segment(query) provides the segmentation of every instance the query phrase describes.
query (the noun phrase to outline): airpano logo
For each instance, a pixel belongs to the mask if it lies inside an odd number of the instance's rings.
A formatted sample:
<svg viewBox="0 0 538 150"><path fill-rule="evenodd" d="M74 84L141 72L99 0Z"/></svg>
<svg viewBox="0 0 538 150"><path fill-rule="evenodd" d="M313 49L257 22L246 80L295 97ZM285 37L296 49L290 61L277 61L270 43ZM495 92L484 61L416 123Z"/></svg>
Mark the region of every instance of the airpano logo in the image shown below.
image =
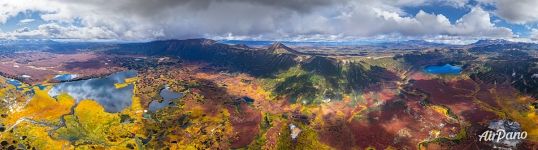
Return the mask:
<svg viewBox="0 0 538 150"><path fill-rule="evenodd" d="M499 142L503 140L522 140L527 138L527 133L526 131L520 132L508 132L503 129L500 129L495 132L490 130L488 131L483 132L480 136L479 134L479 141L492 141Z"/></svg>
<svg viewBox="0 0 538 150"><path fill-rule="evenodd" d="M492 120L489 124L486 130L479 135L478 134L479 139L478 140L484 144L492 147L490 148L501 149L516 149L520 143L527 138L528 134L526 131L523 131L519 123L509 120Z"/></svg>

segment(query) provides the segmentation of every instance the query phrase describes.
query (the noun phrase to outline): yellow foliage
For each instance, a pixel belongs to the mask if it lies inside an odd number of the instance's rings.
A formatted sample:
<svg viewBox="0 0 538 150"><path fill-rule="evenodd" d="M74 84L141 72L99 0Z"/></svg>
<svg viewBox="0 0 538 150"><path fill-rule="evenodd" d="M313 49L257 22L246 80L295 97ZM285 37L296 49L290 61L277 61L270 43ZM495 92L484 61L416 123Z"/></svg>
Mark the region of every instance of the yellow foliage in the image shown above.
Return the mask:
<svg viewBox="0 0 538 150"><path fill-rule="evenodd" d="M174 148L183 149L212 149L224 147L228 146L228 143L220 141L227 141L233 134L233 128L227 118L229 118L230 114L226 108L218 108L220 113L213 115L204 115L204 109L199 106L193 106L195 107L188 108L187 112L190 112L191 125L187 127L184 131L186 134L192 137L197 137L195 138L185 138L175 144ZM211 145L204 144L209 141L213 144Z"/></svg>
<svg viewBox="0 0 538 150"><path fill-rule="evenodd" d="M55 98L48 95L48 89L42 90L37 86L16 91L13 86L7 86L9 87L0 89L0 96L4 96L6 92L33 92L35 93L21 109L12 113L7 115L7 118L0 120L9 129L13 128L12 132L5 132L0 135L0 139L21 140L21 136L25 136L25 140L18 143L24 143L39 149L49 149L53 150L68 149L126 149L127 144L137 147L137 139L134 135L140 137L144 137L144 127L142 115L144 111L139 98L133 96L133 101L131 107L125 109L120 113L107 113L101 105L95 101L89 100L82 100L74 109L74 114L71 114L71 109L75 104L75 100L70 96L65 93L59 95ZM121 123L122 116L127 116L129 122ZM136 78L126 80L127 85L136 81ZM81 146L73 147L72 143L79 144L83 144ZM65 123L61 123L62 116ZM55 129L58 125L59 129Z"/></svg>
<svg viewBox="0 0 538 150"><path fill-rule="evenodd" d="M137 77L134 77L130 78L126 78L124 81L125 83L130 84L134 83L139 79Z"/></svg>
<svg viewBox="0 0 538 150"><path fill-rule="evenodd" d="M519 123L521 126L523 131L526 131L528 134L527 139L534 142L538 142L538 118L536 114L535 108L527 104L535 100L528 97L519 95L515 98L509 97L496 97L496 101L501 107L501 111L508 117ZM527 105L528 109L521 109L516 106Z"/></svg>
<svg viewBox="0 0 538 150"><path fill-rule="evenodd" d="M436 105L430 105L430 109L431 108L435 111L444 115L445 117L453 119L456 119L454 115L452 114L451 113L449 109L450 108L444 107L446 106Z"/></svg>
<svg viewBox="0 0 538 150"><path fill-rule="evenodd" d="M83 123L94 124L105 124L109 122L109 120L116 119L117 115L106 113L103 107L95 101L89 100L84 100L80 102L79 102L78 106L75 109L75 114L80 123L85 124Z"/></svg>
<svg viewBox="0 0 538 150"><path fill-rule="evenodd" d="M448 115L448 111L449 112L447 108L436 105L431 105L431 108L437 112L445 115Z"/></svg>
<svg viewBox="0 0 538 150"><path fill-rule="evenodd" d="M104 108L100 106L97 102L89 100L82 100L75 109L75 115L65 116L66 123L66 127L60 128L58 131L60 138L75 140L82 140L94 143L105 143L106 136L105 133L116 120L118 125L120 118L115 115L111 115L104 112Z"/></svg>
<svg viewBox="0 0 538 150"><path fill-rule="evenodd" d="M35 120L49 122L49 123L58 121L61 115L67 114L70 112L70 108L74 105L75 101L69 95L62 94L57 97L57 100L49 96L47 92L36 87L34 88L35 94L33 98L29 102L24 109L11 115L6 119L5 124L12 125L18 120L24 117Z"/></svg>
<svg viewBox="0 0 538 150"><path fill-rule="evenodd" d="M294 140L292 140L291 135L291 130L288 126L288 124L283 124L282 128L281 129L277 143L277 148L275 149L284 150L290 149L311 150L327 150L331 149L329 146L322 143L318 140L318 133L313 129L307 125L301 124L297 124L297 128L301 129L301 132L300 132L298 137Z"/></svg>
<svg viewBox="0 0 538 150"><path fill-rule="evenodd" d="M517 110L513 110L509 112L508 113L509 116L516 121L521 125L522 129L528 133L527 139L531 141L538 142L538 126L537 121L538 123L538 118L536 115L535 108L530 106L529 105L529 110L525 112L518 112Z"/></svg>
<svg viewBox="0 0 538 150"><path fill-rule="evenodd" d="M21 135L27 136L25 140L28 144L37 149L57 150L68 149L73 149L69 142L64 140L57 140L53 139L48 135L48 131L51 130L51 127L42 126L33 124L28 122L21 122L17 128L13 130L13 133L7 132L3 134L0 134L0 138L6 139L21 140L17 143L22 143Z"/></svg>
<svg viewBox="0 0 538 150"><path fill-rule="evenodd" d="M370 146L366 148L364 149L366 150L376 150L376 148L371 146Z"/></svg>
<svg viewBox="0 0 538 150"><path fill-rule="evenodd" d="M66 126L61 128L56 131L56 135L61 139L71 140L72 142L89 144L99 146L106 146L103 148L111 148L115 149L120 148L125 148L124 144L130 141L134 141L134 138L131 138L133 131L139 130L137 129L134 124L124 124L120 123L120 118L119 114L107 113L102 106L95 101L89 100L84 100L79 103L75 109L75 113L72 115L65 116Z"/></svg>
<svg viewBox="0 0 538 150"><path fill-rule="evenodd" d="M119 89L124 88L130 85L131 84L125 83L115 83L114 85L116 89Z"/></svg>
<svg viewBox="0 0 538 150"><path fill-rule="evenodd" d="M441 131L437 130L431 130L430 132L430 136L433 136L433 138L436 138L440 135Z"/></svg>
<svg viewBox="0 0 538 150"><path fill-rule="evenodd" d="M122 83L115 83L114 85L116 89L119 89L124 88L130 85L135 83L138 79L137 77L132 77L134 78L130 78L124 79L124 82Z"/></svg>

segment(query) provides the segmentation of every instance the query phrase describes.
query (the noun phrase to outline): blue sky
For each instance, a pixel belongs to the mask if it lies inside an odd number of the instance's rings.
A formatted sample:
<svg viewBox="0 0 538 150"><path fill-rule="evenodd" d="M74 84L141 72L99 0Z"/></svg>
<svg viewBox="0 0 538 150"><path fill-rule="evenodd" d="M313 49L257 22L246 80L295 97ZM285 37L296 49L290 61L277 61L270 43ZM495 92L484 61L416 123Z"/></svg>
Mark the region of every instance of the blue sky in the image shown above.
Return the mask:
<svg viewBox="0 0 538 150"><path fill-rule="evenodd" d="M109 40L144 40L167 39L208 38L223 40L280 40L303 41L345 41L422 39L434 41L455 43L490 38L534 42L538 37L538 9L538 2L527 0L518 1L504 0L388 0L382 1L360 0L228 0L159 0L155 1L133 0L119 0L115 1L95 0L68 1L62 0L17 0L17 1L0 1L0 39L67 39L90 40L102 39Z"/></svg>
<svg viewBox="0 0 538 150"><path fill-rule="evenodd" d="M23 12L19 13L15 16L7 20L8 21L1 26L2 31L14 31L18 29L26 28L31 29L36 29L39 25L47 23L47 22L41 19L40 14L41 13L28 11L29 12Z"/></svg>
<svg viewBox="0 0 538 150"><path fill-rule="evenodd" d="M428 5L424 6L420 6L406 7L403 8L405 12L414 16L421 10L428 13L441 14L445 16L449 19L451 23L454 23L463 16L471 11L471 7L455 7L447 5ZM507 21L496 15L492 15L491 18L497 26L504 27L511 29L514 34L524 37L530 36L531 26L537 26L534 24L522 24L512 23ZM490 12L494 12L496 8L491 5L483 5L482 8ZM479 5L474 1L469 3L466 5L472 6Z"/></svg>
<svg viewBox="0 0 538 150"><path fill-rule="evenodd" d="M403 10L407 13L413 16L414 16L421 10L427 13L440 14L441 14L447 17L450 21L450 22L454 23L460 18L466 14L470 12L471 9L467 7L455 7L447 5L428 5L424 6L416 6L404 7Z"/></svg>

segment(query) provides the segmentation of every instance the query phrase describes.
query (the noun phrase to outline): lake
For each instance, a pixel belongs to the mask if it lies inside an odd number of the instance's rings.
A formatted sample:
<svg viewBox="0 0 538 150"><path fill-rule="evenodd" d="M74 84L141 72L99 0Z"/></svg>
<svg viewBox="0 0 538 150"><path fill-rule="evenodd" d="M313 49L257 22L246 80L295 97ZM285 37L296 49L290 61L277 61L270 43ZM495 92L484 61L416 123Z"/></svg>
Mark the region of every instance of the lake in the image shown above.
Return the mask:
<svg viewBox="0 0 538 150"><path fill-rule="evenodd" d="M30 91L33 91L33 87L37 87L41 90L45 90L47 86L40 84L39 84L32 86L30 85L26 86L28 85L23 85L23 83L21 81L13 79L8 79L10 78L6 79L6 82L11 85L15 86L16 90L20 90L18 91L25 89L30 89Z"/></svg>
<svg viewBox="0 0 538 150"><path fill-rule="evenodd" d="M433 65L425 67L424 70L425 72L433 74L460 74L462 70L463 69L459 66L455 66L450 64L447 64L443 65Z"/></svg>
<svg viewBox="0 0 538 150"><path fill-rule="evenodd" d="M78 75L74 74L59 74L61 75L57 75L52 79L56 80L61 81L67 81L72 80L78 77Z"/></svg>
<svg viewBox="0 0 538 150"><path fill-rule="evenodd" d="M22 82L19 81L14 79L7 79L7 81L6 79L7 83L12 85L16 87L16 88L20 88L18 87L22 86Z"/></svg>
<svg viewBox="0 0 538 150"><path fill-rule="evenodd" d="M169 87L167 85L165 88L160 91L160 95L163 99L163 101L159 103L158 101L154 100L150 103L149 108L150 111L154 112L158 110L171 105L172 103L173 105L173 100L176 99L181 98L183 95L183 93L178 93L171 91Z"/></svg>
<svg viewBox="0 0 538 150"><path fill-rule="evenodd" d="M77 102L87 99L95 100L103 106L107 112L119 112L132 104L132 100L134 85L131 84L125 87L121 88L116 88L115 83L124 83L124 80L128 78L136 77L137 75L136 71L130 71L126 71L115 73L111 75L105 77L69 82L60 83L53 86L49 93L50 96L57 96L62 93L66 93L73 97Z"/></svg>

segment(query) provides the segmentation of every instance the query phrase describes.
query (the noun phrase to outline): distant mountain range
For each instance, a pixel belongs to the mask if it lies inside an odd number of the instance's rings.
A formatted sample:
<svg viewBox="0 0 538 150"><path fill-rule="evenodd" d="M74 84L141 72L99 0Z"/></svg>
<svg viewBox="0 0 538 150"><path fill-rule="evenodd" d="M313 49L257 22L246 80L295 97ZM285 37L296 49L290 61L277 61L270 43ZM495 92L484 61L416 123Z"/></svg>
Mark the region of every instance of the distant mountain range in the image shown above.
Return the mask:
<svg viewBox="0 0 538 150"><path fill-rule="evenodd" d="M501 39L486 39L484 40L479 40L476 42L468 45L477 46L485 46L490 45L507 44L514 44L518 42L512 42L507 40Z"/></svg>
<svg viewBox="0 0 538 150"><path fill-rule="evenodd" d="M514 42L506 40L500 39L496 39L498 40L480 40L472 44L466 45L470 47L470 51L479 52L487 52L503 50L534 50L538 49L538 44L532 43L518 42Z"/></svg>
<svg viewBox="0 0 538 150"><path fill-rule="evenodd" d="M510 50L517 49L523 50L538 49L538 44L532 43L516 42L500 39L484 40L480 40L474 43L466 45L453 45L433 42L429 42L424 40L393 41L383 42L379 41L341 42L305 42L283 41L252 41L226 40L218 41L206 39L188 39L186 40L165 40L140 43L127 43L129 44L114 42L69 42L50 40L0 40L0 51L37 50L54 51L67 52L75 50L84 50L115 47L129 45L143 48L149 46L154 46L158 45L165 46L175 43L178 41L193 42L193 41L202 40L209 43L204 44L213 44L217 43L225 45L232 45L237 48L267 48L275 43L293 47L359 47L365 49L412 49L435 48L468 48L474 51ZM292 50L296 53L301 53L298 51Z"/></svg>
<svg viewBox="0 0 538 150"><path fill-rule="evenodd" d="M86 50L100 48L108 46L115 43L97 42L63 42L51 40L0 40L0 51L12 51L29 50L52 51L69 53L70 52L78 50Z"/></svg>
<svg viewBox="0 0 538 150"><path fill-rule="evenodd" d="M349 47L364 46L368 46L384 48L399 48L422 47L443 46L447 46L448 44L430 42L422 40L395 41L358 41L336 42L311 42L289 41L251 41L245 40L247 41L235 40L223 40L218 42L222 43L234 45L245 45L253 47L264 47L272 44L276 42L284 44L289 46L312 47Z"/></svg>
<svg viewBox="0 0 538 150"><path fill-rule="evenodd" d="M493 48L488 46L498 46L505 47L501 49L517 48L528 49L532 48L534 49L538 48L538 44L533 43L515 42L510 41L502 39L485 39L479 40L477 42L465 45L455 45L443 43L431 42L423 40L392 41L365 41L343 42L307 42L285 41L252 41L244 40L246 41L236 40L226 40L218 41L219 43L235 45L241 45L253 47L266 47L276 42L278 42L289 46L296 47L359 47L363 47L377 49L406 49L429 48L455 48L468 47Z"/></svg>

